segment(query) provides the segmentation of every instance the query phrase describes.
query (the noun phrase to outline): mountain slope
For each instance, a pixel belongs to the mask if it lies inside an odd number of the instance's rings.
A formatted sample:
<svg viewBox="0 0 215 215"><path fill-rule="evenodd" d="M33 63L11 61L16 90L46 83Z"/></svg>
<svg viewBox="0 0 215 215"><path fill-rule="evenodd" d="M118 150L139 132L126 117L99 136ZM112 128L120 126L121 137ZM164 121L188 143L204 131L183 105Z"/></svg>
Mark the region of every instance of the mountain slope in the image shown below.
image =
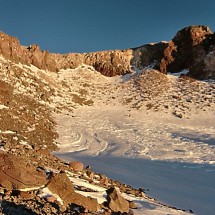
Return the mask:
<svg viewBox="0 0 215 215"><path fill-rule="evenodd" d="M137 214L188 214L190 209L197 213L203 211L198 207L209 188L213 196L214 188L209 178L203 186L204 178L195 179L187 178L185 172L195 175L191 168L199 170L202 175L213 176L214 171L215 151L214 147L215 89L213 59L213 34L205 26L193 26L181 30L169 43L148 44L134 49L78 54L54 54L42 51L35 45L28 47L20 46L18 40L1 32L0 51L1 55L0 62L0 138L1 159L0 168L1 173L0 180L1 187L0 194L2 205L1 209L3 214L11 213L16 208L19 214L79 214L85 210L89 214L101 213L106 214L114 213L114 209L107 205L108 199L106 191L113 186L119 189L125 199L135 202L138 208L129 212ZM96 173L89 168L85 168L78 172L71 168L70 160L79 159L87 165L91 163L97 171L103 170L108 176ZM35 170L42 178L40 188L34 186L30 179L26 185L24 174L35 174ZM211 214L213 202L204 202L206 214ZM177 175L178 170L182 172L181 181L175 179L176 184L170 179L170 175ZM146 191L147 187L136 189L124 184L126 181L135 187L152 186L152 193ZM153 163L147 173L143 174L147 162L158 161L158 166ZM61 192L66 187L70 187L64 191L74 195L73 199L64 196ZM198 193L188 202L185 197L194 191ZM189 187L189 180L193 180L194 189ZM213 78L202 81L189 77L191 76L202 79ZM18 181L23 184L25 190L21 190ZM202 65L201 70L195 70L195 66ZM170 168L170 172L163 166L163 162ZM176 209L167 205L172 205L185 210ZM158 200L149 197L150 195L157 196ZM27 167L20 168L24 161ZM193 57L186 61L191 52ZM112 180L109 176L123 181ZM79 202L79 207L73 204L77 204L76 197ZM175 75L165 74L170 71ZM68 161L61 161L60 157ZM89 195L95 199L91 201ZM94 209L88 205L95 205ZM203 197L198 196L200 191ZM74 186L72 189L70 180ZM97 210L98 204L101 210ZM165 191L161 190L164 185ZM195 191L198 186L199 192ZM65 183L64 188L60 186ZM175 189L179 185L179 189Z"/></svg>

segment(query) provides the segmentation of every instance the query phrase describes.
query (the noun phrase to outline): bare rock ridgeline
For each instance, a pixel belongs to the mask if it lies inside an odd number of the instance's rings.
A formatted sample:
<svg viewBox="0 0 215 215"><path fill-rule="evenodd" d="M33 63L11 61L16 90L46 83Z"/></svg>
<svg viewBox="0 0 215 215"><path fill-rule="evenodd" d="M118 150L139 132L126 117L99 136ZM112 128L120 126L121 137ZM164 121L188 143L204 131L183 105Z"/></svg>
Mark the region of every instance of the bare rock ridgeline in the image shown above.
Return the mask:
<svg viewBox="0 0 215 215"><path fill-rule="evenodd" d="M135 48L120 50L106 51L86 53L74 53L62 54L50 53L47 51L40 50L39 45L32 45L28 47L21 46L18 39L1 32L0 35L0 52L5 58L18 63L20 62L27 65L31 64L41 69L49 70L54 72L60 69L75 68L82 64L86 64L94 67L97 71L106 76L123 75L132 72L132 68L138 69L142 69L146 67L150 67L156 69L165 74L168 72L179 72L184 69L190 70L188 75L198 79L206 79L215 77L215 36L207 26L189 26L179 31L171 41L167 42L162 42L154 44L148 44Z"/></svg>
<svg viewBox="0 0 215 215"><path fill-rule="evenodd" d="M50 53L47 51L42 51L38 45L32 45L28 47L21 46L18 39L10 36L4 33L0 32L0 52L5 58L17 63L22 63L27 65L31 64L41 69L49 70L54 72L60 69L76 68L82 64L92 65L98 71L107 76L122 75L131 72L130 67L130 63L132 55L132 50L123 50L107 51L87 53L79 54L81 53L58 54L54 53Z"/></svg>

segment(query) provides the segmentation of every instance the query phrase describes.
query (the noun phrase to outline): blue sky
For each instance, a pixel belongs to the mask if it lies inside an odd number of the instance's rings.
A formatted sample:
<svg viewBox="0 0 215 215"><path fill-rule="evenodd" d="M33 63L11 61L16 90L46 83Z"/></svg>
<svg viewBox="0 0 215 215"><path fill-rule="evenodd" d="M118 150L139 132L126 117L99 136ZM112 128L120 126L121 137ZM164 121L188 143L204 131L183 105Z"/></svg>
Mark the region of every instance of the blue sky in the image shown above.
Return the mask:
<svg viewBox="0 0 215 215"><path fill-rule="evenodd" d="M76 52L87 52L100 50L119 49L124 49L141 45L152 42L158 42L164 40L170 40L180 28L195 24L208 25L213 32L215 28L215 0L118 0L24 0L0 0L1 9L0 18L0 30L11 35L18 37L22 45L39 44L41 49L59 53Z"/></svg>

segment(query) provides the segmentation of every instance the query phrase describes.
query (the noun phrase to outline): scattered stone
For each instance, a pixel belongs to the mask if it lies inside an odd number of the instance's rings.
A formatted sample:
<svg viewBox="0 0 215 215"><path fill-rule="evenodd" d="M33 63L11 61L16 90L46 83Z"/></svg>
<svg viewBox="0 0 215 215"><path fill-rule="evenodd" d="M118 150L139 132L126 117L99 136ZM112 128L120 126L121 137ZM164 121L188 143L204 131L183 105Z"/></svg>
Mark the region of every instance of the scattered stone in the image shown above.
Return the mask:
<svg viewBox="0 0 215 215"><path fill-rule="evenodd" d="M12 193L12 191L10 190L5 190L4 192L4 196L10 196Z"/></svg>
<svg viewBox="0 0 215 215"><path fill-rule="evenodd" d="M73 196L74 191L74 187L73 185L67 176L65 172L64 173L54 174L51 175L49 180L46 186L53 194L57 194L61 199L63 204L66 205L67 205L70 203L69 199L72 194Z"/></svg>
<svg viewBox="0 0 215 215"><path fill-rule="evenodd" d="M52 196L49 196L45 199L47 199L47 201L52 203L56 202L57 198L56 200L56 197Z"/></svg>
<svg viewBox="0 0 215 215"><path fill-rule="evenodd" d="M184 116L182 114L175 111L174 110L173 115L179 118L182 118Z"/></svg>
<svg viewBox="0 0 215 215"><path fill-rule="evenodd" d="M36 150L36 153L42 155L46 156L50 156L50 153L48 149L40 149Z"/></svg>
<svg viewBox="0 0 215 215"><path fill-rule="evenodd" d="M32 193L21 191L19 194L20 197L27 200L35 198L34 197L34 195Z"/></svg>
<svg viewBox="0 0 215 215"><path fill-rule="evenodd" d="M132 209L136 209L137 208L136 204L132 201L129 201L129 208Z"/></svg>
<svg viewBox="0 0 215 215"><path fill-rule="evenodd" d="M93 172L90 172L88 175L91 180L93 180L95 175Z"/></svg>
<svg viewBox="0 0 215 215"><path fill-rule="evenodd" d="M107 190L107 193L108 197L107 195L108 206L113 212L128 213L129 211L129 202L122 197L118 190L115 189L117 188L111 188Z"/></svg>
<svg viewBox="0 0 215 215"><path fill-rule="evenodd" d="M108 187L108 185L109 181L107 177L102 177L100 180L100 184L105 186Z"/></svg>
<svg viewBox="0 0 215 215"><path fill-rule="evenodd" d="M77 172L83 171L84 167L83 163L82 163L78 161L74 161L69 163L69 167L73 170Z"/></svg>
<svg viewBox="0 0 215 215"><path fill-rule="evenodd" d="M69 179L66 174L67 173L61 173L57 174L53 174L50 178L48 183L46 186L53 194L57 194L60 198L62 201L63 205L67 206L68 205L72 203L73 204L75 204L81 206L90 211L96 211L100 208L98 203L96 199L89 198L77 193L74 191L74 187Z"/></svg>

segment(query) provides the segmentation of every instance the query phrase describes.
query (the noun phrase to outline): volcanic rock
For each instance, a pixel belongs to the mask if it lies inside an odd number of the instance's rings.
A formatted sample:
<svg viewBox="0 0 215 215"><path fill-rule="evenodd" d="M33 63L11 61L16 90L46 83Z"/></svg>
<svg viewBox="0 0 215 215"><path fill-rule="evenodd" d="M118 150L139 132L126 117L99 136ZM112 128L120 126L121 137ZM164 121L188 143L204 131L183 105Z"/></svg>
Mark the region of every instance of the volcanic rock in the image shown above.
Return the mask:
<svg viewBox="0 0 215 215"><path fill-rule="evenodd" d="M202 79L210 79L215 78L215 33L211 35L207 35L207 37L203 42L203 43L195 47L194 52L196 53L196 57L194 58L194 62L191 66L190 68L189 75L195 78Z"/></svg>
<svg viewBox="0 0 215 215"><path fill-rule="evenodd" d="M101 184L107 187L108 185L109 180L108 179L107 177L102 177L100 180L100 184Z"/></svg>
<svg viewBox="0 0 215 215"><path fill-rule="evenodd" d="M73 185L67 176L66 173L62 172L64 173L54 174L52 175L49 180L48 184L46 185L49 190L54 194L56 194L60 197L63 202L63 203L66 207L67 205L72 203L83 207L90 211L96 211L99 209L99 205L96 199L89 198L75 192L74 189Z"/></svg>
<svg viewBox="0 0 215 215"><path fill-rule="evenodd" d="M62 54L48 53L50 52L40 50L39 46L35 44L28 46L30 47L21 46L18 39L14 37L8 35L0 31L0 52L5 58L13 61L17 63L21 62L22 63L28 65L32 64L40 69L45 69L56 72L60 69L76 68L77 67L84 63L85 64L92 66L98 71L107 76L123 75L131 72L130 67L130 62L132 55L132 50L122 50L97 52L80 54L76 53Z"/></svg>
<svg viewBox="0 0 215 215"><path fill-rule="evenodd" d="M21 191L19 194L20 197L27 200L32 199L33 199L34 195L28 192Z"/></svg>
<svg viewBox="0 0 215 215"><path fill-rule="evenodd" d="M107 194L108 206L113 212L128 213L129 209L129 202L122 197L118 190L115 189L117 188L111 188L107 190Z"/></svg>
<svg viewBox="0 0 215 215"><path fill-rule="evenodd" d="M71 162L69 163L69 167L73 170L77 172L81 171L85 168L84 167L83 163L76 161Z"/></svg>
<svg viewBox="0 0 215 215"><path fill-rule="evenodd" d="M56 197L52 196L48 196L47 199L47 201L53 203L57 200Z"/></svg>
<svg viewBox="0 0 215 215"><path fill-rule="evenodd" d="M85 64L93 67L102 74L110 77L118 75L124 75L132 72L132 69L137 69L141 70L145 68L149 68L156 69L165 74L168 72L179 72L185 69L189 69L189 75L199 79L214 78L214 60L215 56L214 51L214 44L215 36L207 26L196 25L187 27L180 30L170 42L162 42L154 44L148 44L135 48L124 50L104 51L88 53L75 53L61 54L51 53L41 50L38 45L33 44L28 47L21 46L18 39L10 36L0 31L0 52L5 58L18 63L20 62L26 65L30 65L31 64L41 69L57 72L61 69L73 69Z"/></svg>
<svg viewBox="0 0 215 215"><path fill-rule="evenodd" d="M94 172L89 171L86 172L88 176L91 180L93 180L95 176Z"/></svg>
<svg viewBox="0 0 215 215"><path fill-rule="evenodd" d="M137 207L136 204L132 201L130 201L129 204L129 208L134 209L138 208Z"/></svg>
<svg viewBox="0 0 215 215"><path fill-rule="evenodd" d="M149 44L148 44L135 48L131 49L133 50L133 57L131 61L131 64L134 69L138 69L141 70L145 68L149 68L158 69L158 71L160 67L160 63L164 56L164 50L168 47L168 43L166 42L160 42L162 43L153 44L155 43ZM161 71L164 73L165 73L165 71Z"/></svg>
<svg viewBox="0 0 215 215"><path fill-rule="evenodd" d="M69 204L70 202L69 200L70 196L74 194L74 189L73 185L67 176L65 172L61 173L52 175L49 180L46 186L51 192L58 195L62 200L65 205Z"/></svg>
<svg viewBox="0 0 215 215"><path fill-rule="evenodd" d="M2 153L0 153L0 185L5 188L9 190L17 189L36 188L40 187L46 183L46 180L45 173L36 171L35 167L26 160L16 156Z"/></svg>
<svg viewBox="0 0 215 215"><path fill-rule="evenodd" d="M167 65L167 71L170 72L178 72L184 69L188 69L192 66L196 59L198 59L200 53L200 56L204 48L203 45L203 41L209 37L212 33L208 27L206 26L190 26L188 27L183 29L179 31L173 39L172 42L173 42L175 46L171 54L173 58L172 62Z"/></svg>

